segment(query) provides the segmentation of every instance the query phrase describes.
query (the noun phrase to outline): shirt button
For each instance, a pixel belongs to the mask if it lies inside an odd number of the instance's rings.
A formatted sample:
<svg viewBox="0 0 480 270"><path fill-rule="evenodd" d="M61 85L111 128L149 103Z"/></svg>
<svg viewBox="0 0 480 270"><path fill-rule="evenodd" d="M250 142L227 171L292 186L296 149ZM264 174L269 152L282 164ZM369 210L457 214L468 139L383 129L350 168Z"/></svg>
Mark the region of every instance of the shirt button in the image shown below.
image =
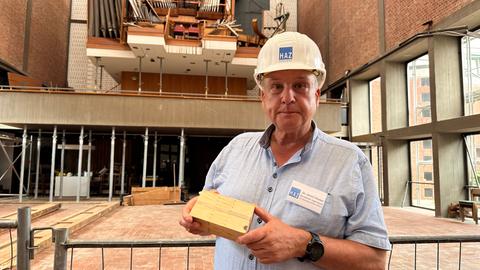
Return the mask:
<svg viewBox="0 0 480 270"><path fill-rule="evenodd" d="M254 258L253 254L249 254L248 258L251 260L255 259Z"/></svg>
<svg viewBox="0 0 480 270"><path fill-rule="evenodd" d="M276 180L277 176L277 173L274 173L273 175L273 179L274 177Z"/></svg>
<svg viewBox="0 0 480 270"><path fill-rule="evenodd" d="M272 187L268 187L267 191L270 192L274 191L273 190L273 188Z"/></svg>
<svg viewBox="0 0 480 270"><path fill-rule="evenodd" d="M260 225L262 223L262 219L261 218L257 218L257 221Z"/></svg>

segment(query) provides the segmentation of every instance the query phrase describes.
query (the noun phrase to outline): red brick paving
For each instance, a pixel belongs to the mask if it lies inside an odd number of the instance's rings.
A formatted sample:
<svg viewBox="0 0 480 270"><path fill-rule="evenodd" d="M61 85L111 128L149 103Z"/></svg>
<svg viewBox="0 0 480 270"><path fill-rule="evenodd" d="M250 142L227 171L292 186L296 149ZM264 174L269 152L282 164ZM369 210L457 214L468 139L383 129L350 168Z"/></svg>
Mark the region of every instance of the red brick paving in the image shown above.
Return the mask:
<svg viewBox="0 0 480 270"><path fill-rule="evenodd" d="M69 239L94 240L121 240L198 239L202 237L191 235L183 230L178 224L182 205L172 205L170 206L139 206L121 207L71 235ZM444 235L448 234L469 235L476 235L480 233L480 226L474 224L471 219L467 219L465 223L454 219L434 218L432 212L413 208L401 208L384 207L385 218L390 235ZM74 269L101 269L101 249L74 249ZM393 251L390 269L413 269L414 263L414 245L395 245ZM130 269L130 249L104 249L104 263L105 269ZM161 269L185 269L187 248L162 248ZM159 249L133 249L133 269L158 269L158 261ZM191 248L190 253L189 269L212 269L213 261L213 248ZM417 269L436 269L436 245L417 245ZM458 244L440 244L440 269L458 269ZM462 269L478 269L478 258L480 258L480 243L463 243L462 248ZM37 270L52 269L53 261L53 247L38 254L32 264L32 269ZM65 204L66 207L77 204Z"/></svg>

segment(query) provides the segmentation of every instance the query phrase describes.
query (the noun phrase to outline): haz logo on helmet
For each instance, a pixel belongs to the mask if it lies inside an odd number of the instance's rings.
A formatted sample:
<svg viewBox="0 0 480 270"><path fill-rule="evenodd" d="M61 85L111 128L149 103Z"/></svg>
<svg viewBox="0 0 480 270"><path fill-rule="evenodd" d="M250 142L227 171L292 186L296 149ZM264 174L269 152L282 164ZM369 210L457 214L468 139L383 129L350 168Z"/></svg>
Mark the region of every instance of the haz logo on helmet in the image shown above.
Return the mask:
<svg viewBox="0 0 480 270"><path fill-rule="evenodd" d="M279 60L292 60L293 56L293 47L280 47L279 50Z"/></svg>

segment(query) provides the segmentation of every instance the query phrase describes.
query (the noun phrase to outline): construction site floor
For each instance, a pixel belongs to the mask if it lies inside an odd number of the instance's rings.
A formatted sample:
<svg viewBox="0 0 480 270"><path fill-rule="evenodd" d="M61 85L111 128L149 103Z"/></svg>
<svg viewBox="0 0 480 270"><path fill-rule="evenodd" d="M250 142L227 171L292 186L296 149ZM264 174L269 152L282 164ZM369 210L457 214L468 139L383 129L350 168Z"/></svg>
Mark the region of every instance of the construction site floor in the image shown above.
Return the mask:
<svg viewBox="0 0 480 270"><path fill-rule="evenodd" d="M119 207L70 235L70 239L87 240L144 240L167 239L197 239L202 237L192 235L185 231L178 223L183 205L151 205L147 206L137 206ZM455 219L435 218L433 212L415 208L404 208L384 207L385 218L390 235L480 235L480 225L477 225L469 218L464 222ZM158 269L159 261L159 248L146 249L133 249L133 267L130 268L130 249L104 249L104 269ZM74 249L73 254L73 269L102 269L102 249ZM163 248L161 252L161 269L186 269L187 248ZM414 244L410 245L396 245L393 250L390 269L413 269L414 263ZM213 248L190 248L189 269L213 269ZM417 245L417 269L436 269L436 244ZM458 244L440 244L440 269L458 269ZM478 269L478 258L480 258L480 243L462 243L462 269ZM32 263L32 269L39 270L53 269L53 246L37 254ZM48 214L45 219L53 220L72 213L90 205L92 202L83 202L79 204L62 202L62 208L55 213ZM12 212L12 205L0 204L0 213ZM48 222L40 218L37 222L33 222L34 227Z"/></svg>

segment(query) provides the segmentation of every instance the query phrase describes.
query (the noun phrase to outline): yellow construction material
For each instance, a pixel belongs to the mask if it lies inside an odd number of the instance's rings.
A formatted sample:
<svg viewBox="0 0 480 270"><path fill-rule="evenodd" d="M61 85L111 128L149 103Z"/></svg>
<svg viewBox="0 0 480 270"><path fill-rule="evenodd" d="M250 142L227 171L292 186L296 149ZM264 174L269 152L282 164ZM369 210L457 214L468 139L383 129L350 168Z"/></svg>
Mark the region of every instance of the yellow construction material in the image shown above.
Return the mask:
<svg viewBox="0 0 480 270"><path fill-rule="evenodd" d="M198 199L190 213L194 219L200 223L203 228L212 234L232 240L234 240L248 231L254 213L255 205L253 204L227 197L212 191L201 191Z"/></svg>
<svg viewBox="0 0 480 270"><path fill-rule="evenodd" d="M157 205L162 204L180 202L180 188L176 187L143 187L145 188L137 187L132 187L132 195L126 196L124 198L124 205L133 205L137 206L142 205Z"/></svg>

